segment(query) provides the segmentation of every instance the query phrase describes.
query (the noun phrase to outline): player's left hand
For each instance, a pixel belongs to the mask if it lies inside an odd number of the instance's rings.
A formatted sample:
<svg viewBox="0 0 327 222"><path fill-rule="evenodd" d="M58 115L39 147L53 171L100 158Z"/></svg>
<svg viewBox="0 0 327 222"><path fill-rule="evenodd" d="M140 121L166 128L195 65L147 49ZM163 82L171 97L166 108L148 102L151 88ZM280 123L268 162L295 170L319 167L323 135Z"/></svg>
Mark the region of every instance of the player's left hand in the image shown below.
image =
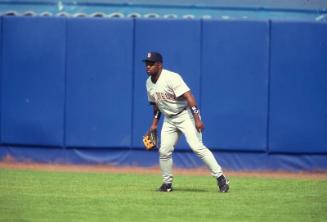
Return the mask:
<svg viewBox="0 0 327 222"><path fill-rule="evenodd" d="M201 133L204 129L204 125L200 118L195 118L195 126L198 132Z"/></svg>

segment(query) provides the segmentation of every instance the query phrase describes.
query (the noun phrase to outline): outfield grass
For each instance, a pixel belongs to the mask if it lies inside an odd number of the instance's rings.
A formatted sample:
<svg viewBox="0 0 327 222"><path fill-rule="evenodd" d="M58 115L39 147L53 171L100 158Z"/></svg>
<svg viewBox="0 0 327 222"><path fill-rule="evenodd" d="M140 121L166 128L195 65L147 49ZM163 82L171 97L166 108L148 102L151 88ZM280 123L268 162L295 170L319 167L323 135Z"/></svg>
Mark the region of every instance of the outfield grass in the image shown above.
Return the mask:
<svg viewBox="0 0 327 222"><path fill-rule="evenodd" d="M8 222L13 221L56 221L60 222L73 221L101 222L108 221L118 222L123 221L141 222L154 221L182 221L193 222L204 221L208 222L215 221L297 221L327 221L327 180L283 179L253 178L245 177L231 177L231 189L229 193L218 193L214 178L201 176L176 176L174 185L175 191L171 193L162 193L154 191L161 183L160 175L117 174L99 173L44 172L40 171L0 169L0 221Z"/></svg>

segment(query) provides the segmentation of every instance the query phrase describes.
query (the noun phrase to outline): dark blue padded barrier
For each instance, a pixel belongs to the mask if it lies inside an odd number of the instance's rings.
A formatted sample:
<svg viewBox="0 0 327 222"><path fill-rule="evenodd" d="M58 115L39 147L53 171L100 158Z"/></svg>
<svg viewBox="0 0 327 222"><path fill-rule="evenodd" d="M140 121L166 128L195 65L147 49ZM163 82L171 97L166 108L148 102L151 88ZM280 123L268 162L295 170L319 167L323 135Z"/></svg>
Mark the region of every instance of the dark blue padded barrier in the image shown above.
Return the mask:
<svg viewBox="0 0 327 222"><path fill-rule="evenodd" d="M65 84L65 20L61 18L3 17L2 80L2 116L1 122L2 142L6 143L30 145L59 146L63 145L64 88Z"/></svg>
<svg viewBox="0 0 327 222"><path fill-rule="evenodd" d="M2 50L0 50L0 147L2 142L1 124L2 107L2 67L1 69L2 65ZM0 49L2 49L2 21L3 21L2 17L0 17Z"/></svg>
<svg viewBox="0 0 327 222"><path fill-rule="evenodd" d="M206 124L206 129L204 133L204 138L207 142L208 146L214 149L249 151L265 151L267 147L267 102L268 87L268 53L269 45L268 38L269 22L224 21L204 20L203 25L202 74L202 117Z"/></svg>
<svg viewBox="0 0 327 222"><path fill-rule="evenodd" d="M285 22L272 22L271 31L271 65L270 98L269 145L269 151L273 153L277 152L284 153L327 153L327 46L327 27L326 23Z"/></svg>
<svg viewBox="0 0 327 222"><path fill-rule="evenodd" d="M141 62L146 56L148 50L153 51L158 51L162 53L164 61L164 68L178 73L183 76L184 80L190 87L194 95L200 104L200 50L201 40L200 35L201 25L200 20L189 21L187 20L160 20L138 19L135 23L135 65L134 108L133 146L143 148L142 140L141 139L146 130L150 125L152 118L152 107L148 106L145 84L147 76L143 62ZM182 138L176 148L179 149L189 149L184 139Z"/></svg>
<svg viewBox="0 0 327 222"><path fill-rule="evenodd" d="M0 161L6 159L14 160L20 162L31 162L64 164L68 163L75 164L101 164L121 166L157 167L158 167L158 153L141 150L109 149L88 148L66 149L55 148L49 149L45 149L42 147L30 147L27 149L20 147L11 146L9 147L5 146L0 149ZM295 171L325 171L327 167L326 155L314 155L304 154L300 155L284 154L283 155L251 152L228 152L212 151L215 156L224 170L232 170L239 171L244 170L255 171L278 170ZM202 161L192 153L178 150L173 154L174 162L174 168L188 168L205 167ZM209 170L207 175L210 175Z"/></svg>
<svg viewBox="0 0 327 222"><path fill-rule="evenodd" d="M133 20L81 19L67 19L67 87L66 110L66 146L118 147L130 147L131 143L132 101L132 68L133 51L132 47L133 41Z"/></svg>

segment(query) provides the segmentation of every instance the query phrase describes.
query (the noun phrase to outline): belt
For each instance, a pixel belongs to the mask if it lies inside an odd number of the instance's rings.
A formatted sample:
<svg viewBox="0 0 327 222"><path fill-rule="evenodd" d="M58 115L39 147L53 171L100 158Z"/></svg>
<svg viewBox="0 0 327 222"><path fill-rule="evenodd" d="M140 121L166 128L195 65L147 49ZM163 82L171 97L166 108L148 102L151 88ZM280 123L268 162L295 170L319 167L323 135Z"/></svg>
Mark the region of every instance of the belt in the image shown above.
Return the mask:
<svg viewBox="0 0 327 222"><path fill-rule="evenodd" d="M171 115L166 116L170 118L171 118L176 116L180 114L185 110L188 108L186 107L184 108L179 112L175 114Z"/></svg>

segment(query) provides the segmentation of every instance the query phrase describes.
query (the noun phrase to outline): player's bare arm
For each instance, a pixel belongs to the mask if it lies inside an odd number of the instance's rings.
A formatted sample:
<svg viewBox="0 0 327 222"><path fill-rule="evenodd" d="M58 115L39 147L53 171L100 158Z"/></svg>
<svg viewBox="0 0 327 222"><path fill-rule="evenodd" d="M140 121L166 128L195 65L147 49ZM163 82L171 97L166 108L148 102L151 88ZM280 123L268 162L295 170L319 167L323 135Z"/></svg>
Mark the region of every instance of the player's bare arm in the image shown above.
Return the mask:
<svg viewBox="0 0 327 222"><path fill-rule="evenodd" d="M197 107L196 101L194 97L191 92L190 90L182 95L185 100L186 100L188 105L191 109L192 113L194 117L195 122L195 126L198 132L200 132L204 130L204 125L200 117L199 109Z"/></svg>
<svg viewBox="0 0 327 222"><path fill-rule="evenodd" d="M161 114L161 113L156 104L154 103L152 103L153 111L153 116L152 123L150 127L150 131L154 131L157 130L159 121Z"/></svg>

